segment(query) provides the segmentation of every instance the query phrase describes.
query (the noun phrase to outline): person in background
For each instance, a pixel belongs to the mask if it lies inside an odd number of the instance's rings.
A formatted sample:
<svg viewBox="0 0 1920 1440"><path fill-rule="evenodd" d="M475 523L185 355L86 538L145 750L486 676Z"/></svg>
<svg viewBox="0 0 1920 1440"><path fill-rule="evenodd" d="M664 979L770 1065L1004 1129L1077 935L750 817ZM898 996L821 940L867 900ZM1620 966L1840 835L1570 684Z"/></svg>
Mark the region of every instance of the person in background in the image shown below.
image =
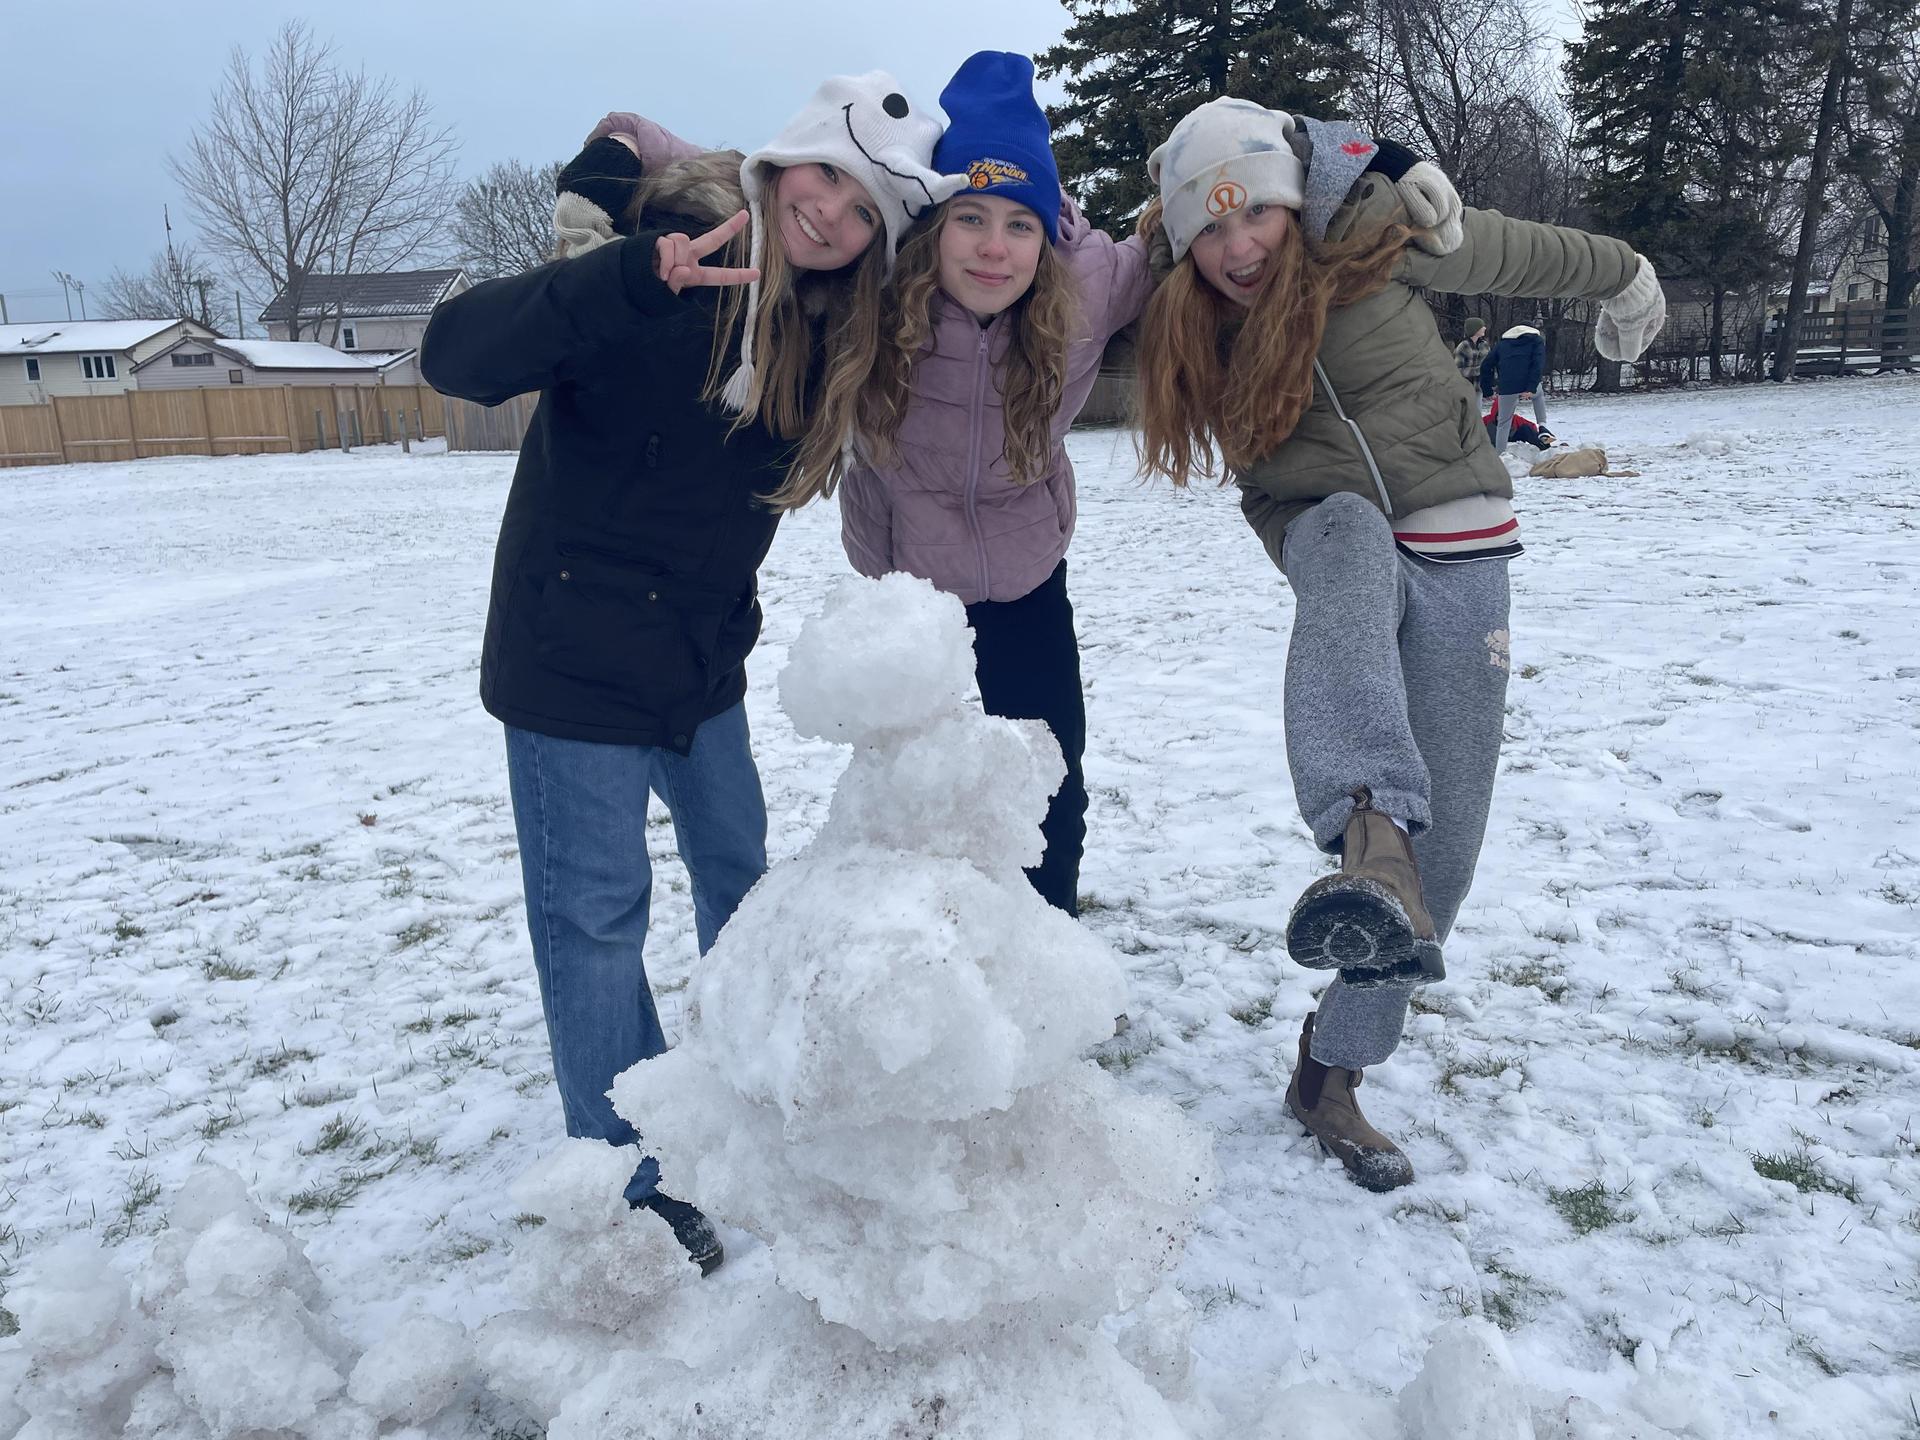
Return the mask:
<svg viewBox="0 0 1920 1440"><path fill-rule="evenodd" d="M1454 346L1454 359L1464 381L1478 389L1481 369L1491 347L1487 335L1487 320L1476 316L1466 319L1463 339Z"/></svg>
<svg viewBox="0 0 1920 1440"><path fill-rule="evenodd" d="M1547 426L1544 399L1540 387L1545 376L1546 343L1540 329L1528 324L1515 324L1488 351L1479 369L1479 384L1483 398L1498 398L1493 440L1496 452L1504 456L1511 440L1512 420L1521 405L1530 403L1534 422L1542 439L1550 446L1555 438Z"/></svg>

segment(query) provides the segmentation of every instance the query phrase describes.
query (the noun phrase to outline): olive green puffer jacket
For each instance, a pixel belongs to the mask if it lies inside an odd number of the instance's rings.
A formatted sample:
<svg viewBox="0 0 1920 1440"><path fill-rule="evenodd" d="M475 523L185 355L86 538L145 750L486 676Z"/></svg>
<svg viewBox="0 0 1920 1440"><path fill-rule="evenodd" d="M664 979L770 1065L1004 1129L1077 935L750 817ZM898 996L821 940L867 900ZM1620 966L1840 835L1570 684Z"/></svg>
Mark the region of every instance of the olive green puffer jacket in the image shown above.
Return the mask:
<svg viewBox="0 0 1920 1440"><path fill-rule="evenodd" d="M1631 247L1617 240L1468 208L1464 218L1465 241L1451 253L1437 257L1410 247L1385 290L1329 314L1319 354L1312 402L1290 437L1272 454L1234 477L1242 491L1242 510L1278 565L1285 526L1317 501L1340 491L1365 495L1394 517L1479 493L1512 497L1511 479L1488 442L1474 393L1461 384L1454 356L1415 287L1444 292L1603 300L1622 292L1636 275L1637 256ZM1329 223L1328 240L1339 241L1406 218L1390 181L1369 172Z"/></svg>

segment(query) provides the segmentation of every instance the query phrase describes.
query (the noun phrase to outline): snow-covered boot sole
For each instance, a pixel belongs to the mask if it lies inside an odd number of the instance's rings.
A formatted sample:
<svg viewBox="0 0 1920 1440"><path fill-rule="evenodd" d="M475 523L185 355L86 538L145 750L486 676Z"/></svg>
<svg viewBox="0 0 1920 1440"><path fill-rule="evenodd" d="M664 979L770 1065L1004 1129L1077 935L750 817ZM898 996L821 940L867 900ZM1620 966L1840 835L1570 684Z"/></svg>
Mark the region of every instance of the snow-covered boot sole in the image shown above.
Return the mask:
<svg viewBox="0 0 1920 1440"><path fill-rule="evenodd" d="M1441 947L1434 940L1417 938L1403 902L1388 887L1361 875L1337 874L1316 882L1305 891L1289 916L1285 937L1291 959L1309 968L1338 970L1344 983L1357 989L1395 983L1428 983L1445 977Z"/></svg>

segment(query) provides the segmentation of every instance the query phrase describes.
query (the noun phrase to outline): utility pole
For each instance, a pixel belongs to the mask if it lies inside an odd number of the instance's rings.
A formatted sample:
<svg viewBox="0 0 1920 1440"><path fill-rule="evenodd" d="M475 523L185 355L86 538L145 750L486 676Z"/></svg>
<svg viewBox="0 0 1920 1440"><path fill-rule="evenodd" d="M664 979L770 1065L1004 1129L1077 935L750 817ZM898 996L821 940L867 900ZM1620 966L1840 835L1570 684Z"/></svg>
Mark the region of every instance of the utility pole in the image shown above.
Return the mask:
<svg viewBox="0 0 1920 1440"><path fill-rule="evenodd" d="M64 272L56 271L50 272L62 288L67 311L67 319L70 323L72 319L72 298L70 288L73 282L72 277Z"/></svg>
<svg viewBox="0 0 1920 1440"><path fill-rule="evenodd" d="M76 279L73 283L76 294L79 296L83 321L87 319L84 297L84 282Z"/></svg>
<svg viewBox="0 0 1920 1440"><path fill-rule="evenodd" d="M236 338L245 340L245 324L240 292L237 288L234 295L237 332Z"/></svg>
<svg viewBox="0 0 1920 1440"><path fill-rule="evenodd" d="M6 303L4 294L0 294L0 325L4 325L8 323Z"/></svg>

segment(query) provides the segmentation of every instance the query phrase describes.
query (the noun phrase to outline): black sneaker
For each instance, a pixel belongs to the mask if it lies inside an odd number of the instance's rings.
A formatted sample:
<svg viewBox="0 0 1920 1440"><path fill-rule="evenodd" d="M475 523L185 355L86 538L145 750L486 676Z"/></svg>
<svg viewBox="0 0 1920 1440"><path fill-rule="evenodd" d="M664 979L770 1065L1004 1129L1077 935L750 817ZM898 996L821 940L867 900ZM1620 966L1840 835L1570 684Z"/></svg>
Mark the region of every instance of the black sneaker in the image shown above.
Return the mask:
<svg viewBox="0 0 1920 1440"><path fill-rule="evenodd" d="M711 1275L723 1263L725 1256L723 1245L708 1218L692 1205L669 1197L656 1191L642 1204L669 1223L676 1237L700 1269L703 1276Z"/></svg>

